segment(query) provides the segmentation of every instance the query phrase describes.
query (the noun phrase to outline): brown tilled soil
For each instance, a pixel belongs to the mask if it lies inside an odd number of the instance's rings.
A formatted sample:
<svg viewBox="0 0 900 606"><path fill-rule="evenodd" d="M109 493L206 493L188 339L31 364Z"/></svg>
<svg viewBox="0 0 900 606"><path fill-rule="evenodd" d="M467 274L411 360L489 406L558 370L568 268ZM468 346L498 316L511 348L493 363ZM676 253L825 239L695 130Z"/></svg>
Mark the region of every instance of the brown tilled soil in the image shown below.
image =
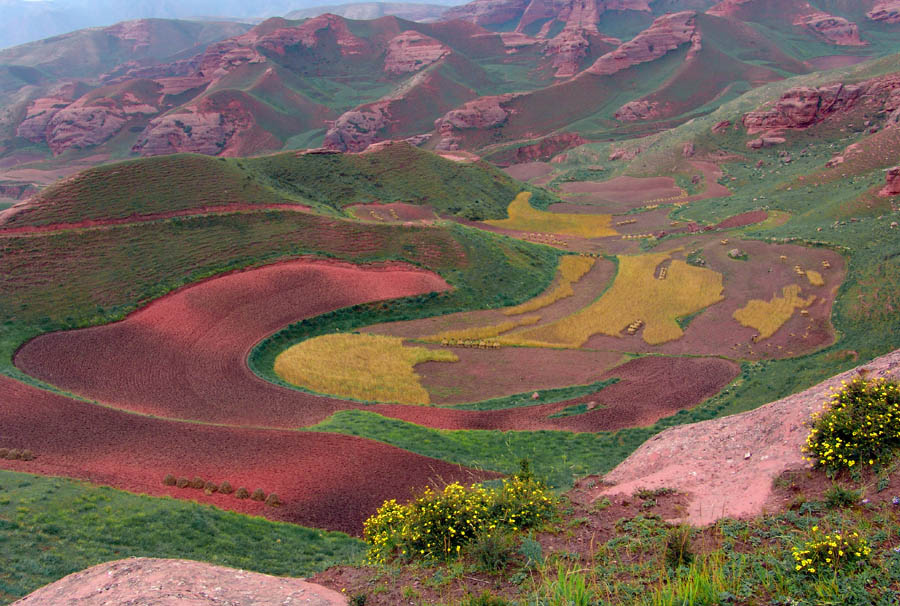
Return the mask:
<svg viewBox="0 0 900 606"><path fill-rule="evenodd" d="M397 405L379 405L369 408L374 412L418 424L445 429L556 430L579 432L591 432L649 425L680 410L690 408L717 393L735 378L740 370L736 363L716 358L692 358L646 357L633 360L600 374L596 380L619 378L618 382L596 393L557 403L529 405L527 396L523 407L491 411L469 411L431 407L416 407ZM527 377L530 370L526 364L536 368L546 363L539 350L521 350L532 353L531 358L522 357L522 371ZM563 409L581 404L587 405L590 409L580 414L560 417L551 417Z"/></svg>
<svg viewBox="0 0 900 606"><path fill-rule="evenodd" d="M506 174L521 181L529 181L537 178L546 176L553 172L553 167L549 163L536 161L509 166L503 170Z"/></svg>
<svg viewBox="0 0 900 606"><path fill-rule="evenodd" d="M593 492L594 499L623 494L629 495L639 488L670 488L691 496L685 515L689 522L696 525L708 524L721 517L745 517L757 515L771 502L773 480L786 471L806 468L802 452L808 432L807 422L813 412L820 410L833 389L860 373L858 368L832 378L807 390L742 414L669 429L651 438L628 458L602 479L608 486L598 487ZM866 377L900 376L900 349L864 365Z"/></svg>
<svg viewBox="0 0 900 606"><path fill-rule="evenodd" d="M834 334L830 319L833 302L846 273L846 263L839 254L824 248L814 248L788 244L775 244L757 241L728 239L728 233L717 233L677 239L670 245L682 248L683 252L673 254L673 258L683 258L688 251L701 250L708 268L723 274L725 299L707 308L694 318L684 330L684 336L676 341L657 346L646 345L640 335L615 337L595 335L585 344L587 348L644 353L661 353L675 355L717 355L743 359L767 359L791 357L817 350L832 343ZM745 306L750 299L770 300L773 295L781 296L783 286L800 284L803 297L816 296L816 300L808 309L808 316L801 315L799 311L770 338L754 343L751 338L757 333L754 329L742 326L733 319L733 311ZM811 286L806 277L795 274L794 265L820 272L825 280L824 287ZM748 261L728 258L728 251L736 247L748 254ZM829 261L830 269L823 269L821 261ZM729 240L727 244L720 244L723 239Z"/></svg>

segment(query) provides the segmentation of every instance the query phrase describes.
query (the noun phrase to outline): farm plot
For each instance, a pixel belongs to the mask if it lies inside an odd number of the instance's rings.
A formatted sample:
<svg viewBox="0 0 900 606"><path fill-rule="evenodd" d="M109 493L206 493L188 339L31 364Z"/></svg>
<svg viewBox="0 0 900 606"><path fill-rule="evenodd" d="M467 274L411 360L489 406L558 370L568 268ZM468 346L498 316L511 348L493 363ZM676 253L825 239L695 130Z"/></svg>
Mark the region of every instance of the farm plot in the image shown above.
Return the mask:
<svg viewBox="0 0 900 606"><path fill-rule="evenodd" d="M600 391L557 403L528 405L503 410L479 411L444 408L383 405L370 408L372 412L425 426L446 429L492 429L525 431L550 430L581 432L612 431L628 427L652 425L657 420L694 406L719 392L740 373L737 363L716 358L687 358L650 356L632 360L596 375L599 380L619 379ZM515 379L552 365L558 369L566 368L559 362L580 363L581 372L602 370L595 366L591 368L585 363L591 361L591 356L570 351L556 352L544 358L533 349L512 349L517 355L516 362L522 363ZM612 355L605 352L606 359L612 361ZM604 358L594 358L602 364Z"/></svg>
<svg viewBox="0 0 900 606"><path fill-rule="evenodd" d="M191 499L235 511L360 535L363 521L387 498L402 498L435 479L468 483L498 476L489 472L478 472L361 438L312 432L262 430L166 421L80 402L31 387L0 376L0 390L4 395L0 411L0 425L4 428L0 443L1 447L33 450L37 457L30 461L0 459L0 466L6 469L72 477L140 493ZM205 494L203 490L165 486L162 481L166 474L203 480L277 494L283 504L277 508L259 502L219 493Z"/></svg>
<svg viewBox="0 0 900 606"><path fill-rule="evenodd" d="M563 194L569 194L569 199L578 203L599 206L606 212L616 214L655 203L671 202L686 198L683 191L677 187L673 178L669 177L639 178L626 176L622 176L602 182L590 181L581 181L560 184L559 189Z"/></svg>
<svg viewBox="0 0 900 606"><path fill-rule="evenodd" d="M555 213L538 210L530 205L531 192L521 192L510 204L508 208L509 219L491 220L483 222L491 226L513 231L528 232L536 232L590 238L599 238L618 234L611 226L612 219L611 215L582 215Z"/></svg>
<svg viewBox="0 0 900 606"><path fill-rule="evenodd" d="M402 338L373 335L336 333L324 335L303 341L282 352L275 360L274 369L278 376L290 383L320 393L358 400L410 404L430 404L430 395L419 382L419 377L414 371L414 366L424 362L456 362L459 358L451 352L440 350L430 350L423 347L404 347Z"/></svg>
<svg viewBox="0 0 900 606"><path fill-rule="evenodd" d="M621 338L598 333L590 337L584 346L588 348L640 353L661 353L675 355L715 355L753 360L786 358L815 351L832 343L834 339L834 330L831 324L832 305L846 274L845 259L829 249L746 240L730 240L719 234L700 234L679 239L685 249L681 252L672 252L672 258L688 260L723 276L723 299L696 314L677 318L683 334L678 340L651 346L642 337L643 326L630 335L623 331ZM742 325L732 316L752 299L769 300L791 284L803 284L803 298L815 296L815 302L806 309L807 314L794 313L776 333L757 344L753 338L759 331ZM798 265L802 271L812 270L821 274L823 285L815 286L796 272ZM742 259L733 259L728 255L736 248L744 254Z"/></svg>
<svg viewBox="0 0 900 606"><path fill-rule="evenodd" d="M245 359L256 342L293 321L354 304L447 289L446 283L434 274L401 265L359 267L344 263L300 260L234 273L183 289L153 303L117 323L87 329L43 335L22 346L15 359L17 366L28 374L75 394L121 408L165 417L254 426L298 427L316 423L349 403L282 388L260 380L247 367Z"/></svg>
<svg viewBox="0 0 900 606"><path fill-rule="evenodd" d="M631 334L642 328L642 338L647 344L656 345L679 339L684 334L676 319L695 313L722 300L723 284L722 275L709 269L692 266L681 260L673 260L670 253L654 253L643 255L618 257L619 272L611 288L596 302L575 314L549 325L521 332L500 341L511 345L518 344L553 347L580 347L596 333L619 337L626 330Z"/></svg>

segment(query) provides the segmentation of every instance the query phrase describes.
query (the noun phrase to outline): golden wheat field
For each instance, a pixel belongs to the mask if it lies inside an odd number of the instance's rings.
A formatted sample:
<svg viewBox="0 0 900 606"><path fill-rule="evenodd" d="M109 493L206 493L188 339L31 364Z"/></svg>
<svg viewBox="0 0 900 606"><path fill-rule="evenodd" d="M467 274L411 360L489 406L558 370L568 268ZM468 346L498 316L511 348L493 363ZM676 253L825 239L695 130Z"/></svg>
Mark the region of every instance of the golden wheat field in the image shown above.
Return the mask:
<svg viewBox="0 0 900 606"><path fill-rule="evenodd" d="M274 369L278 376L289 383L320 393L358 400L422 405L430 403L430 397L414 371L414 365L428 361L455 362L459 359L453 352L403 346L403 338L377 335L337 333L312 338L289 348L276 357Z"/></svg>
<svg viewBox="0 0 900 606"><path fill-rule="evenodd" d="M486 224L511 230L561 234L587 238L596 238L614 236L618 234L612 227L612 215L594 215L555 213L538 210L530 205L531 192L522 192L515 197L508 207L509 218L500 220L487 220Z"/></svg>
<svg viewBox="0 0 900 606"><path fill-rule="evenodd" d="M595 258L576 255L569 255L561 258L558 270L557 285L550 291L546 293L517 306L505 309L503 313L507 315L518 315L538 310L549 306L557 301L574 295L573 284L578 282L595 264Z"/></svg>
<svg viewBox="0 0 900 606"><path fill-rule="evenodd" d="M759 334L757 340L765 339L771 336L792 317L796 309L809 307L815 300L817 296L813 295L806 299L800 297L801 289L799 285L794 284L783 287L781 297L775 295L768 301L756 299L750 300L746 306L735 311L733 315L734 319L744 326L756 329Z"/></svg>
<svg viewBox="0 0 900 606"><path fill-rule="evenodd" d="M670 252L618 257L618 272L611 288L597 301L576 313L551 324L520 332L500 341L506 344L558 347L580 347L594 334L618 336L631 325L643 327L642 337L647 344L656 345L680 338L684 334L676 319L698 312L723 299L723 276L709 269L691 266L680 260L672 260L664 272L657 268L672 257Z"/></svg>
<svg viewBox="0 0 900 606"><path fill-rule="evenodd" d="M506 321L499 324L455 330L444 331L434 335L423 337L422 341L438 343L447 340L477 340L494 338L501 334L523 326L528 326L536 324L540 321L540 316L529 316L519 319Z"/></svg>

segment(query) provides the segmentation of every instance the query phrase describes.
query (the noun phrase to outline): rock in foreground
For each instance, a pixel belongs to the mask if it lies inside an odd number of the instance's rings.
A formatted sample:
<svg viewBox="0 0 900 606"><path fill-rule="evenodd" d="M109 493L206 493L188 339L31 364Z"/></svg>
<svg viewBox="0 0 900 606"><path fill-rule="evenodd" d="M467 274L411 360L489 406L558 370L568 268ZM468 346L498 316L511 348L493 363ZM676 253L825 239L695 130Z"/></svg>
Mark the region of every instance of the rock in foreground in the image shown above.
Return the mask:
<svg viewBox="0 0 900 606"><path fill-rule="evenodd" d="M98 565L70 575L38 590L16 602L15 606L108 606L130 604L145 606L280 606L286 604L303 604L309 606L345 606L348 602L340 593L299 579L277 577L184 560L141 558L131 558Z"/></svg>

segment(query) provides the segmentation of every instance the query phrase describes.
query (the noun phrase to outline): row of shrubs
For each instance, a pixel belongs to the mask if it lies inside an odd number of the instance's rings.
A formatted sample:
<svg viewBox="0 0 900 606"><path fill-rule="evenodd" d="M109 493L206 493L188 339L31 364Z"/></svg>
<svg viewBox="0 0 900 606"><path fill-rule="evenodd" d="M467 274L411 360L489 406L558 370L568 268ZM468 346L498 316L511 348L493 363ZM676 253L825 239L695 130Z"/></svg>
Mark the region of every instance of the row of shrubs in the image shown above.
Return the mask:
<svg viewBox="0 0 900 606"><path fill-rule="evenodd" d="M201 490L208 495L215 493L232 494L238 499L249 499L262 502L271 507L277 507L283 504L276 493L267 494L260 488L255 489L252 493L244 486L234 489L228 481L224 481L219 484L196 477L190 480L185 477L177 477L168 473L163 480L163 484L167 486L175 486L179 488L191 488Z"/></svg>
<svg viewBox="0 0 900 606"><path fill-rule="evenodd" d="M0 448L0 459L30 461L35 460L36 456L30 449L16 449Z"/></svg>

